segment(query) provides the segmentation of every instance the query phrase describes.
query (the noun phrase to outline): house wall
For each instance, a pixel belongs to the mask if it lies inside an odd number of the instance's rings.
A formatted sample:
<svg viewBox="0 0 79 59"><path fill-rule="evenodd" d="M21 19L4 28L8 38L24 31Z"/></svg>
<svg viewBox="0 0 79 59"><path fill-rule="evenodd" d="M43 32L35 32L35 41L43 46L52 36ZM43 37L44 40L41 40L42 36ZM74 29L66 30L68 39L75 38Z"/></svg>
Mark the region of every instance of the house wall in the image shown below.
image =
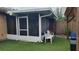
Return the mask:
<svg viewBox="0 0 79 59"><path fill-rule="evenodd" d="M7 32L6 21L6 15L2 14L0 14L0 41L5 40L7 36Z"/></svg>

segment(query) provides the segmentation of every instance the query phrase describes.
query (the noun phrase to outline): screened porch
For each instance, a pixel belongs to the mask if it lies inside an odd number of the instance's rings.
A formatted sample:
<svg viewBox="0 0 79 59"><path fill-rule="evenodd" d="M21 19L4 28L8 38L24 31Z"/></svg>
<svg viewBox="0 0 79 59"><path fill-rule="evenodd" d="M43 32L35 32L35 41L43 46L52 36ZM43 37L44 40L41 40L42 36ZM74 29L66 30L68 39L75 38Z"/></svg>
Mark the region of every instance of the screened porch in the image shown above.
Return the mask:
<svg viewBox="0 0 79 59"><path fill-rule="evenodd" d="M52 12L51 10L42 10L44 11L40 10L42 11L28 11L30 12L24 11L26 12L22 11L18 12L13 12L13 14L11 15L7 15L7 30L8 36L7 34L8 39L19 40L27 41L36 42L42 42L42 36L44 35L44 31L45 32L48 30L52 31L50 32L55 32L55 22L56 24L55 20L55 16Z"/></svg>

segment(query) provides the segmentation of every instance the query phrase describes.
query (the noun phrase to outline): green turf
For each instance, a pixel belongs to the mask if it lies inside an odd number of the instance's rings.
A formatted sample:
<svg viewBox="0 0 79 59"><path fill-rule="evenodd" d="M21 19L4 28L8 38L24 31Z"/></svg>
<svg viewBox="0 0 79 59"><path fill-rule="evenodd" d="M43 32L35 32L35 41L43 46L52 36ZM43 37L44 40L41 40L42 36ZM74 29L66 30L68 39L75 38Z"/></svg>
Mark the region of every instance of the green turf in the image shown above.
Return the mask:
<svg viewBox="0 0 79 59"><path fill-rule="evenodd" d="M38 43L28 42L18 41L12 40L8 40L0 42L0 51L69 51L70 49L69 50L69 45L70 45L68 40L63 38L60 38L56 37L51 45L49 42L45 44L46 43L40 43L36 42Z"/></svg>

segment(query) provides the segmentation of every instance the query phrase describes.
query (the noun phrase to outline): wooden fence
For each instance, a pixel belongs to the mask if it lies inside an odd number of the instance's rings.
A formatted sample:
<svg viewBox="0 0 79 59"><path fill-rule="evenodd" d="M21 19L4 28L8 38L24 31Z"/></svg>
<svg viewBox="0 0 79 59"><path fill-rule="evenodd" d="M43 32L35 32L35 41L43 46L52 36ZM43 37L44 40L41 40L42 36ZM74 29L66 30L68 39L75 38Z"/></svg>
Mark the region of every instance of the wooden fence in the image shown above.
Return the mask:
<svg viewBox="0 0 79 59"><path fill-rule="evenodd" d="M5 39L6 39L7 35L6 37L7 32L6 23L6 19L5 15L1 14L0 15L0 41L1 41Z"/></svg>
<svg viewBox="0 0 79 59"><path fill-rule="evenodd" d="M56 34L60 35L64 35L65 33L65 29L67 28L67 24L66 21L57 21L56 24Z"/></svg>

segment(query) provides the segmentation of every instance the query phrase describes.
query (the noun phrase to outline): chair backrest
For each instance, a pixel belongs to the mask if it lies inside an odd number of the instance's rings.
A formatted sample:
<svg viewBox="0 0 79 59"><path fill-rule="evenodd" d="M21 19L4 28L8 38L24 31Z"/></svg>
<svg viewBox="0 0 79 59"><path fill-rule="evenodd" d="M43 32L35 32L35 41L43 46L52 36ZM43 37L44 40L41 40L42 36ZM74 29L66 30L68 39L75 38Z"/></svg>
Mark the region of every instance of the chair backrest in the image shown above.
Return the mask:
<svg viewBox="0 0 79 59"><path fill-rule="evenodd" d="M44 33L45 38L51 37L50 38L54 37L54 33L51 34L50 31L47 31L47 33Z"/></svg>
<svg viewBox="0 0 79 59"><path fill-rule="evenodd" d="M43 33L49 35L54 35L53 31L52 34L48 29L46 33Z"/></svg>
<svg viewBox="0 0 79 59"><path fill-rule="evenodd" d="M49 30L47 30L47 34L51 34Z"/></svg>

